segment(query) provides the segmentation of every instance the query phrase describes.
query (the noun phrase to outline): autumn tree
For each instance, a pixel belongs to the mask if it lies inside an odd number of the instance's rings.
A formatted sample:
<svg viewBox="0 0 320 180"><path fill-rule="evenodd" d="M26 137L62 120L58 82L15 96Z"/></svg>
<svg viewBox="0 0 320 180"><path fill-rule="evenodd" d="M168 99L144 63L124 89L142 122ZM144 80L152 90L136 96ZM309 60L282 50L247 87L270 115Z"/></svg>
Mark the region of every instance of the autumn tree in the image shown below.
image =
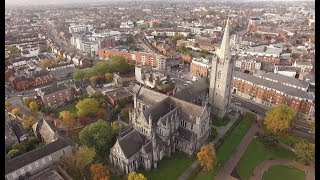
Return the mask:
<svg viewBox="0 0 320 180"><path fill-rule="evenodd" d="M61 118L63 122L67 127L72 127L70 126L74 125L75 121L75 118L72 113L69 112L71 111L62 111L61 113L60 111L59 118Z"/></svg>
<svg viewBox="0 0 320 180"><path fill-rule="evenodd" d="M33 102L30 102L29 107L31 111L36 111L34 112L39 111L39 107L37 103L35 101L31 101Z"/></svg>
<svg viewBox="0 0 320 180"><path fill-rule="evenodd" d="M304 141L298 141L300 142L296 143L294 147L297 160L299 162L307 164L310 163L314 161L315 153L315 149L314 145L308 142Z"/></svg>
<svg viewBox="0 0 320 180"><path fill-rule="evenodd" d="M27 117L23 118L22 124L25 129L30 129L36 122L36 118L32 116L31 117Z"/></svg>
<svg viewBox="0 0 320 180"><path fill-rule="evenodd" d="M110 124L102 120L98 120L97 122L92 123L89 125L85 126L79 134L79 139L81 143L88 146L88 147L92 147L96 149L98 154L103 156L111 147L113 144L115 135L113 130Z"/></svg>
<svg viewBox="0 0 320 180"><path fill-rule="evenodd" d="M13 108L11 112L14 116L18 115L20 113L20 109L18 108Z"/></svg>
<svg viewBox="0 0 320 180"><path fill-rule="evenodd" d="M144 175L140 173L136 173L134 170L132 173L131 171L128 175L128 180L147 180L147 179Z"/></svg>
<svg viewBox="0 0 320 180"><path fill-rule="evenodd" d="M91 171L92 179L95 180L109 180L110 176L110 174L107 168L100 163L95 163L97 164L92 164L90 169Z"/></svg>
<svg viewBox="0 0 320 180"><path fill-rule="evenodd" d="M313 117L313 119L310 126L310 130L311 134L313 134L314 136L315 132L315 120Z"/></svg>
<svg viewBox="0 0 320 180"><path fill-rule="evenodd" d="M25 106L29 107L29 104L33 101L34 101L36 100L32 97L25 97L27 98L23 98L22 102Z"/></svg>
<svg viewBox="0 0 320 180"><path fill-rule="evenodd" d="M110 59L111 63L110 61L111 70L110 73L116 72L125 73L130 71L130 66L127 62L125 58L122 56L114 56Z"/></svg>
<svg viewBox="0 0 320 180"><path fill-rule="evenodd" d="M77 80L84 79L86 75L85 71L81 70L75 70L73 73L73 79Z"/></svg>
<svg viewBox="0 0 320 180"><path fill-rule="evenodd" d="M75 157L75 166L80 170L78 171L83 172L85 167L92 163L93 160L96 155L96 152L94 148L90 148L84 145L85 146L80 146L78 150L76 151L74 155Z"/></svg>
<svg viewBox="0 0 320 180"><path fill-rule="evenodd" d="M56 58L56 62L57 60L58 62L62 60L64 58L60 55L59 54Z"/></svg>
<svg viewBox="0 0 320 180"><path fill-rule="evenodd" d="M5 107L6 109L10 107L11 105L10 101L9 100L5 100Z"/></svg>
<svg viewBox="0 0 320 180"><path fill-rule="evenodd" d="M55 64L55 62L51 60L47 59L45 59L41 61L40 65L43 69L44 68L50 67Z"/></svg>
<svg viewBox="0 0 320 180"><path fill-rule="evenodd" d="M268 130L274 133L283 133L289 129L292 125L297 115L298 114L296 110L286 105L278 105L267 112L266 116L264 119L264 124Z"/></svg>
<svg viewBox="0 0 320 180"><path fill-rule="evenodd" d="M77 113L79 117L88 116L92 116L96 115L96 114L99 110L99 103L96 99L92 98L86 98L84 99L79 101L76 105Z"/></svg>
<svg viewBox="0 0 320 180"><path fill-rule="evenodd" d="M209 171L213 169L217 164L218 161L216 156L216 152L214 147L212 143L208 144L201 147L200 152L197 153L197 156L201 166L205 171Z"/></svg>
<svg viewBox="0 0 320 180"><path fill-rule="evenodd" d="M113 74L109 73L106 73L105 76L106 80L108 83L112 82L113 78Z"/></svg>

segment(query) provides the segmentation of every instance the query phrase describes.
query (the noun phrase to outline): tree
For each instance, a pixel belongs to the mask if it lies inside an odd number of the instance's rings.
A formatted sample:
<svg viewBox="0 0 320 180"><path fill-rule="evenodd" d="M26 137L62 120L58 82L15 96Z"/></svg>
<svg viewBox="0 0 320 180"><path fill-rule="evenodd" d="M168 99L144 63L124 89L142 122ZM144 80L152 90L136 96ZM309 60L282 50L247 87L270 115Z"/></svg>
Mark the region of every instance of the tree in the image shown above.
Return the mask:
<svg viewBox="0 0 320 180"><path fill-rule="evenodd" d="M133 171L134 172L129 173L128 176L128 180L147 180L147 179L143 174L139 173L137 173Z"/></svg>
<svg viewBox="0 0 320 180"><path fill-rule="evenodd" d="M20 151L22 150L17 149L13 149L9 151L8 154L9 157L14 158L23 154L25 152Z"/></svg>
<svg viewBox="0 0 320 180"><path fill-rule="evenodd" d="M15 116L19 114L20 113L20 109L16 108L12 109L11 113Z"/></svg>
<svg viewBox="0 0 320 180"><path fill-rule="evenodd" d="M301 142L296 143L294 147L297 160L298 161L302 163L308 164L309 163L313 162L314 160L315 153L315 149L314 145L308 142L304 141L299 141Z"/></svg>
<svg viewBox="0 0 320 180"><path fill-rule="evenodd" d="M62 60L64 58L60 55L59 54L56 58L56 62L57 60L58 62Z"/></svg>
<svg viewBox="0 0 320 180"><path fill-rule="evenodd" d="M22 124L25 129L30 129L36 122L36 121L35 117L31 116L31 117L23 119L23 120Z"/></svg>
<svg viewBox="0 0 320 180"><path fill-rule="evenodd" d="M278 105L267 112L266 116L264 119L264 124L268 130L274 133L282 133L289 129L294 121L297 115L298 114L296 110L286 105Z"/></svg>
<svg viewBox="0 0 320 180"><path fill-rule="evenodd" d="M91 116L96 115L99 109L99 104L97 100L93 98L86 98L84 99L79 101L76 105L77 113L79 117L87 116Z"/></svg>
<svg viewBox="0 0 320 180"><path fill-rule="evenodd" d="M106 80L108 83L112 82L113 78L113 74L109 73L106 73L105 76Z"/></svg>
<svg viewBox="0 0 320 180"><path fill-rule="evenodd" d="M10 101L9 100L5 100L5 107L6 109L10 107L11 105Z"/></svg>
<svg viewBox="0 0 320 180"><path fill-rule="evenodd" d="M272 135L274 134L267 133L265 134L259 134L258 136L259 140L263 143L266 148L268 148L276 146L278 144L278 140Z"/></svg>
<svg viewBox="0 0 320 180"><path fill-rule="evenodd" d="M29 107L30 103L33 101L34 101L36 100L32 97L27 97L22 100L22 101L25 106Z"/></svg>
<svg viewBox="0 0 320 180"><path fill-rule="evenodd" d="M109 64L106 62L99 62L92 67L92 71L94 75L102 75L106 74L109 70Z"/></svg>
<svg viewBox="0 0 320 180"><path fill-rule="evenodd" d="M81 70L75 70L73 73L73 79L76 80L85 79L85 75L86 75L85 71Z"/></svg>
<svg viewBox="0 0 320 180"><path fill-rule="evenodd" d="M116 72L125 73L130 71L130 66L127 62L125 58L122 56L114 56L109 60L111 60L111 64L110 64L112 71L111 73Z"/></svg>
<svg viewBox="0 0 320 180"><path fill-rule="evenodd" d="M218 161L216 155L215 149L212 143L211 143L207 145L203 145L200 150L201 151L197 153L197 156L201 166L205 171L209 171L213 169L217 164Z"/></svg>
<svg viewBox="0 0 320 180"><path fill-rule="evenodd" d="M100 179L108 180L110 178L110 174L107 168L100 163L96 163L98 164L92 164L90 170L91 170L92 178L94 180L102 180Z"/></svg>
<svg viewBox="0 0 320 180"><path fill-rule="evenodd" d="M39 111L39 107L37 103L35 101L31 101L33 102L30 102L29 107L31 111L35 111L35 112Z"/></svg>
<svg viewBox="0 0 320 180"><path fill-rule="evenodd" d="M45 59L41 61L40 65L42 68L46 68L51 66L53 63L52 61L48 59Z"/></svg>
<svg viewBox="0 0 320 180"><path fill-rule="evenodd" d="M96 149L98 154L101 155L105 155L109 150L113 144L115 135L110 124L102 120L98 120L98 121L84 127L82 131L79 134L79 139L81 143L88 146L88 147L92 147Z"/></svg>
<svg viewBox="0 0 320 180"><path fill-rule="evenodd" d="M310 127L310 131L314 136L315 132L315 120L313 117L313 119L310 126L312 127Z"/></svg>
<svg viewBox="0 0 320 180"><path fill-rule="evenodd" d="M8 47L8 50L12 53L20 53L21 52L20 49L15 46L12 46Z"/></svg>
<svg viewBox="0 0 320 180"><path fill-rule="evenodd" d="M60 112L59 116L62 120L65 126L66 125L68 127L72 127L70 126L74 125L75 121L75 119L72 113L69 112L71 111L63 111L61 112Z"/></svg>
<svg viewBox="0 0 320 180"><path fill-rule="evenodd" d="M76 167L81 171L79 172L83 172L84 168L92 162L96 154L96 152L94 148L90 148L84 145L85 146L80 146L78 150L76 151L74 155L75 157L75 163Z"/></svg>

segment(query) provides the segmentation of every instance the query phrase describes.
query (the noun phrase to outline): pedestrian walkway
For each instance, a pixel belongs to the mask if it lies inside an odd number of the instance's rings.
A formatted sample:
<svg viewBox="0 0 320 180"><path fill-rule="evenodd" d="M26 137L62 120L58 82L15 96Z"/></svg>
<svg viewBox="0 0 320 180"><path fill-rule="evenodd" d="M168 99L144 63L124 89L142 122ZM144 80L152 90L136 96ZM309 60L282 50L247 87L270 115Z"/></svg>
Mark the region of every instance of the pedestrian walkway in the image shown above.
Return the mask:
<svg viewBox="0 0 320 180"><path fill-rule="evenodd" d="M289 166L305 171L306 175L306 180L315 180L315 169L314 165L311 165L307 166L303 164L299 163L295 161L285 160L284 159L280 160L279 159L277 160L266 160L264 161L255 168L251 177L250 176L250 180L261 180L265 171L266 171L271 167L276 165L280 165Z"/></svg>
<svg viewBox="0 0 320 180"><path fill-rule="evenodd" d="M219 180L223 180L228 178L246 150L251 141L255 135L257 131L259 131L258 123L253 123L248 131L239 144L233 152L226 163L225 163L223 167L215 178L215 179Z"/></svg>
<svg viewBox="0 0 320 180"><path fill-rule="evenodd" d="M213 141L214 145L215 144L223 137L224 137L225 133L228 131L238 118L239 116L239 114L238 114L233 117L231 116L228 117L231 119L229 123L225 126L218 127L213 125L211 125L211 128L215 128L219 134L217 135ZM192 173L199 163L198 159L197 161L196 159L182 174L178 179L179 180L184 180Z"/></svg>

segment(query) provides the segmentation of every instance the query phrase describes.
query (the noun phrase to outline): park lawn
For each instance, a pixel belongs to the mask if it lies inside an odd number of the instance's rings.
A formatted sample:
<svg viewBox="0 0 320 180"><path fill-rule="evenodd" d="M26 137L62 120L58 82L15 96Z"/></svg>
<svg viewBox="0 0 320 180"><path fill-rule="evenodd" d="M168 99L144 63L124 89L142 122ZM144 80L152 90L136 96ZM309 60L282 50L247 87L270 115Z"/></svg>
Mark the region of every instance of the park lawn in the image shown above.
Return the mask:
<svg viewBox="0 0 320 180"><path fill-rule="evenodd" d="M302 170L291 167L285 166L277 165L269 168L268 171L265 172L262 178L262 180L285 180L283 179L292 180L305 180L306 176L305 172Z"/></svg>
<svg viewBox="0 0 320 180"><path fill-rule="evenodd" d="M212 128L211 131L211 133L209 137L209 142L213 141L217 136L219 134L215 128Z"/></svg>
<svg viewBox="0 0 320 180"><path fill-rule="evenodd" d="M75 101L74 103L71 103L64 106L60 107L55 110L57 116L61 115L60 114L60 112L64 111L68 111L73 114L76 114L77 110L75 106L76 106L76 105Z"/></svg>
<svg viewBox="0 0 320 180"><path fill-rule="evenodd" d="M247 132L250 127L251 123L252 122L248 120L243 118L239 123L225 139L224 143L217 149L217 153L218 163L220 163L220 166L217 166L214 170L207 172L200 172L195 179L200 180L212 180L220 171L224 165L225 163L229 158L233 151L238 145Z"/></svg>
<svg viewBox="0 0 320 180"><path fill-rule="evenodd" d="M159 162L158 163L158 169L155 171L152 170L147 172L147 171L141 172L148 178L146 179L155 180L171 180L178 179L179 176L191 165L194 160L196 160L196 157L189 157L181 153L175 153L170 157L166 157Z"/></svg>
<svg viewBox="0 0 320 180"><path fill-rule="evenodd" d="M226 116L225 117L221 119L219 118L212 120L212 124L218 127L222 126L226 126L230 121L231 119Z"/></svg>
<svg viewBox="0 0 320 180"><path fill-rule="evenodd" d="M287 145L292 147L297 143L302 140L303 140L302 138L291 135L277 135L277 139L281 142Z"/></svg>
<svg viewBox="0 0 320 180"><path fill-rule="evenodd" d="M271 149L267 149L258 139L253 139L251 143L248 146L246 151L243 155L236 167L236 169L241 178L241 179L248 180L250 177L255 167L256 167L265 160L274 159L285 159L294 160L295 156L292 152L280 147L272 147Z"/></svg>

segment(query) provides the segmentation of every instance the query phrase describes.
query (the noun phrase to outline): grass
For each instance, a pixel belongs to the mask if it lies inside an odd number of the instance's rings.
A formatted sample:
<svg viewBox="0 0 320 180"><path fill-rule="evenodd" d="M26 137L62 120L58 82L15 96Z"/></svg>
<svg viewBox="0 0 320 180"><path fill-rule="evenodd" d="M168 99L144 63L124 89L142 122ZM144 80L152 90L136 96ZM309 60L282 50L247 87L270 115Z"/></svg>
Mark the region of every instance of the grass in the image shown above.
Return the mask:
<svg viewBox="0 0 320 180"><path fill-rule="evenodd" d="M211 133L209 137L209 142L213 141L215 138L215 136L216 138L218 134L219 134L215 128L212 128L211 131Z"/></svg>
<svg viewBox="0 0 320 180"><path fill-rule="evenodd" d="M278 135L277 138L279 141L287 145L292 147L297 143L302 140L303 140L302 138L291 135Z"/></svg>
<svg viewBox="0 0 320 180"><path fill-rule="evenodd" d="M269 170L265 172L262 178L262 180L281 180L285 179L296 180L305 180L306 176L305 172L299 169L294 168L286 166L276 165L278 166L273 166L268 169Z"/></svg>
<svg viewBox="0 0 320 180"><path fill-rule="evenodd" d="M219 173L223 166L229 158L233 151L238 145L247 132L250 127L252 120L253 117L247 116L245 114L245 116L226 138L225 139L224 143L217 149L217 156L219 164L214 170L207 172L200 172L196 178L194 179L203 180L211 180Z"/></svg>
<svg viewBox="0 0 320 180"><path fill-rule="evenodd" d="M213 120L212 119L212 124L218 127L222 126L226 126L230 121L231 119L226 116L225 117L221 118L223 119L217 118Z"/></svg>
<svg viewBox="0 0 320 180"><path fill-rule="evenodd" d="M69 111L71 113L76 114L77 111L75 105L76 105L75 101L74 103L71 103L61 107L57 108L55 111L58 117L60 113L60 112L65 111Z"/></svg>
<svg viewBox="0 0 320 180"><path fill-rule="evenodd" d="M293 153L292 152L280 147L273 147L269 149L268 149L257 139L253 139L251 143L248 146L246 151L238 163L236 167L236 169L241 178L241 179L248 180L252 173L255 168L256 167L265 160L274 159L286 159L293 160L295 157Z"/></svg>
<svg viewBox="0 0 320 180"><path fill-rule="evenodd" d="M174 153L170 158L166 157L159 162L158 163L158 167L156 171L150 170L152 171L148 171L141 172L148 178L146 179L155 180L167 180L178 179L178 178L192 163L196 158L194 157L188 157L185 155L181 153Z"/></svg>

